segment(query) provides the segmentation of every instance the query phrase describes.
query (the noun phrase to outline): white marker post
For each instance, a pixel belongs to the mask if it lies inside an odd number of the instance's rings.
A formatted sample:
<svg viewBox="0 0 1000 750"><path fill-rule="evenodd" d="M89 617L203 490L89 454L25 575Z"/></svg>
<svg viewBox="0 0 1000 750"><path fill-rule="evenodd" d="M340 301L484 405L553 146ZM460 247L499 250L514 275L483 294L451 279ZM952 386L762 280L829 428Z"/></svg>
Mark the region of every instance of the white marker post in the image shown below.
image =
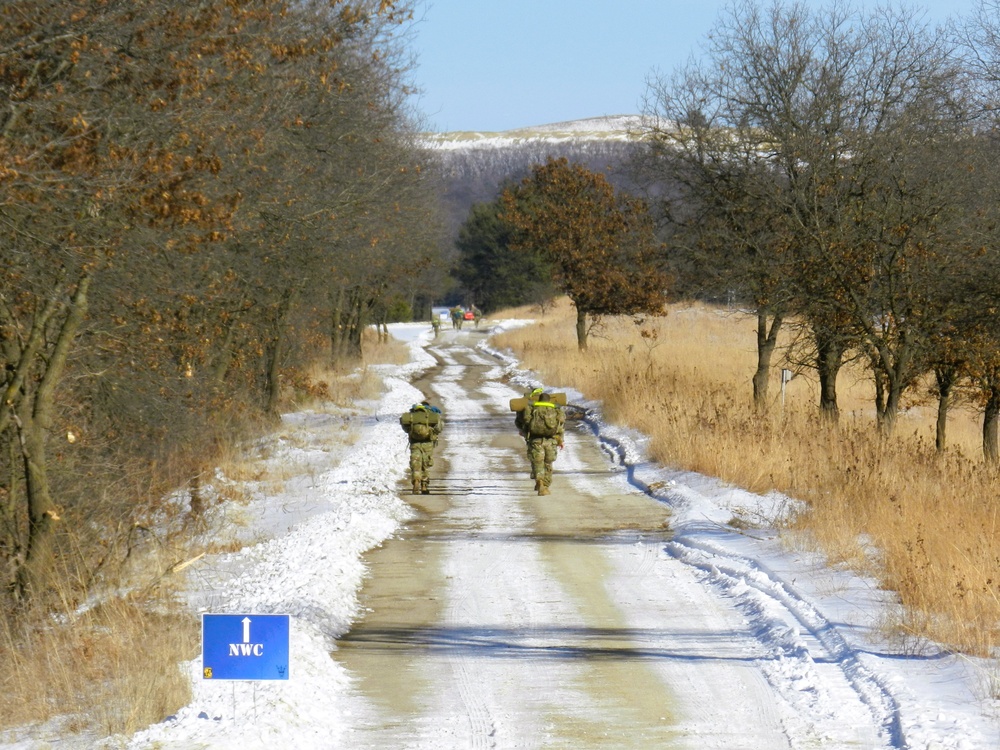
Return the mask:
<svg viewBox="0 0 1000 750"><path fill-rule="evenodd" d="M786 384L794 377L793 371L783 368L781 372L781 402L782 410L784 409Z"/></svg>

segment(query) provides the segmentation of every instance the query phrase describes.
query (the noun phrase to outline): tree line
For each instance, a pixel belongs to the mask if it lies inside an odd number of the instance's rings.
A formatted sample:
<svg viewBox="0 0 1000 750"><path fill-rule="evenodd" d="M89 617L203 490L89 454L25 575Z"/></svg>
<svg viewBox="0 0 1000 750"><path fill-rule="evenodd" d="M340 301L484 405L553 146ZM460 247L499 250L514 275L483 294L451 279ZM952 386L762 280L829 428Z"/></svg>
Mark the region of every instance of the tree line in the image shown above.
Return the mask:
<svg viewBox="0 0 1000 750"><path fill-rule="evenodd" d="M998 462L997 426L1000 403L1000 348L996 312L1000 259L997 248L996 107L998 5L984 0L974 17L946 28L930 27L917 9L886 6L863 12L836 4L815 10L804 3L738 3L730 7L706 42L705 57L650 85L643 136L651 148L640 166L650 180L666 180L673 186L660 204L662 221L690 289L729 291L754 308L758 321L758 368L753 380L755 402L763 409L768 404L767 377L779 330L794 325L797 336L791 358L797 368L808 368L818 375L820 409L832 420L838 419L837 375L848 358L860 360L873 378L878 428L891 434L905 399L931 376L939 406L937 445L944 449L947 413L959 388L984 411L983 448L988 461Z"/></svg>
<svg viewBox="0 0 1000 750"><path fill-rule="evenodd" d="M847 361L862 362L873 382L878 430L891 435L902 408L930 393L938 405L936 447L945 449L948 412L960 397L982 410L982 448L988 463L1000 463L1000 318L1000 234L997 120L1000 83L1000 1L982 0L971 16L941 28L929 25L918 8L886 6L861 11L835 2L820 8L804 2L758 3L742 0L728 6L704 42L703 54L676 71L651 78L630 169L633 184L646 194L662 249L652 265L667 269L672 297L724 298L752 309L757 316L757 368L751 380L754 403L762 413L771 404L768 388L781 331L793 334L784 365L817 375L819 411L833 424L838 420L837 377ZM512 252L526 245L505 233L526 228L497 202L475 206L459 237L459 278L474 292L522 304L566 286L532 287L518 279L549 279L537 266L553 243L536 234L535 254ZM514 283L486 283L485 273ZM484 254L490 242L502 250Z"/></svg>
<svg viewBox="0 0 1000 750"><path fill-rule="evenodd" d="M201 478L227 436L277 411L282 395L292 386L322 390L303 370L319 351L330 365L360 356L364 327L383 318L392 304L413 304L423 285L444 274L440 252L442 231L436 177L406 106L408 61L401 31L413 16L409 0L260 0L162 4L151 0L12 0L0 6L0 502L0 585L8 602L40 598L51 574L86 585L126 552L139 522L170 488L189 485L196 501Z"/></svg>

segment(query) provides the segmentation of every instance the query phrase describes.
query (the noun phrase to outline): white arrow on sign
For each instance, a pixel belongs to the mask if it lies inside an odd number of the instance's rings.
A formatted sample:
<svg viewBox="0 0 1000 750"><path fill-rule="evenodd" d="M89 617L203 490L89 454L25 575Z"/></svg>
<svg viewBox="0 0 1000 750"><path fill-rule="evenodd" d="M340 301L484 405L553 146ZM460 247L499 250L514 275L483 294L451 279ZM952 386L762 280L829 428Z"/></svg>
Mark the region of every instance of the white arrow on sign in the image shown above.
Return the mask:
<svg viewBox="0 0 1000 750"><path fill-rule="evenodd" d="M245 617L242 621L243 625L243 643L250 643L250 625L251 621L249 617Z"/></svg>

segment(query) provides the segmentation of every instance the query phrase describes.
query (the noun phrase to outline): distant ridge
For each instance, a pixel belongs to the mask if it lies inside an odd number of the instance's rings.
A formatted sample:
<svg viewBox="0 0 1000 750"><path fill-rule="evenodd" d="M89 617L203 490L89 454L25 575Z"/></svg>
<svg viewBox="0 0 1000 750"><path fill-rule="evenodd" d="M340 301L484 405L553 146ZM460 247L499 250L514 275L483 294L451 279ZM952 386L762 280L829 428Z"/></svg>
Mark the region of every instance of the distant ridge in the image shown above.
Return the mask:
<svg viewBox="0 0 1000 750"><path fill-rule="evenodd" d="M601 140L625 141L632 140L631 133L635 131L643 120L641 115L609 115L502 131L457 131L441 133L422 133L420 139L429 148L446 150L453 149L503 147L533 141L560 142L564 141Z"/></svg>
<svg viewBox="0 0 1000 750"><path fill-rule="evenodd" d="M639 115L610 115L606 116L554 123L526 129L543 133L552 131L557 132L626 132L637 127L643 118ZM508 132L519 132L517 130Z"/></svg>

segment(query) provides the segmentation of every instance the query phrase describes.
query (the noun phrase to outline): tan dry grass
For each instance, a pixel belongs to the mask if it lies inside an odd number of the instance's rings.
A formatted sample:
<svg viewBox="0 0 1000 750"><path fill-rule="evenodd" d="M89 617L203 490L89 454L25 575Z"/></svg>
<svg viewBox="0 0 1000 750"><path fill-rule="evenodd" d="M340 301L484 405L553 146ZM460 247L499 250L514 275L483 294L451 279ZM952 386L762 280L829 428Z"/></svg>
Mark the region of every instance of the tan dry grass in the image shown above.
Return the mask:
<svg viewBox="0 0 1000 750"><path fill-rule="evenodd" d="M997 644L1000 615L1000 543L996 535L1000 505L998 475L976 458L979 442L975 415L956 411L948 430L952 444L943 456L935 453L932 409L914 404L901 416L895 436L880 441L874 427L871 390L862 373L847 366L838 382L842 420L834 429L818 418L815 381L803 375L788 384L783 403L780 394L780 361L776 361L772 381L773 409L763 418L752 409L750 380L755 366L755 320L749 316L697 305L672 307L664 319L647 319L641 326L628 319L609 319L591 340L587 354L577 352L572 307L565 301L556 310L536 319L536 325L499 335L494 343L512 349L525 365L554 386L571 386L604 403L608 417L650 435L653 458L665 464L708 474L756 492L776 490L808 502L808 511L796 521L797 538L810 540L828 554L832 562L850 564L900 596L905 614L892 626L909 637L930 638L977 654L992 653Z"/></svg>
<svg viewBox="0 0 1000 750"><path fill-rule="evenodd" d="M192 616L155 612L148 603L123 598L108 602L82 614L64 613L61 625L36 621L28 625L7 619L0 622L0 685L0 729L39 724L62 717L67 732L92 732L104 736L133 733L163 718L190 700L190 682L180 665L195 656L198 641L197 622Z"/></svg>

